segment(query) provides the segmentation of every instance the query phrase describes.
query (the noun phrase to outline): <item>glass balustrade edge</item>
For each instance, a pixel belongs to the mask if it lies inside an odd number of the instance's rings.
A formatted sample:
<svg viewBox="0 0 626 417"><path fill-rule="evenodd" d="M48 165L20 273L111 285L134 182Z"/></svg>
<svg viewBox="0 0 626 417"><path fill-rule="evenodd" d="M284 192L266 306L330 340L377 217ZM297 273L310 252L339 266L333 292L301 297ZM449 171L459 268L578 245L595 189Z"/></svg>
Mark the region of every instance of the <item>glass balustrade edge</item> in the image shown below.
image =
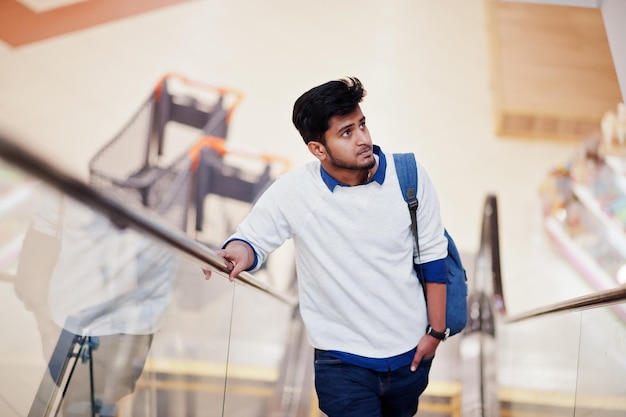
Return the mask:
<svg viewBox="0 0 626 417"><path fill-rule="evenodd" d="M194 259L204 267L211 268L224 275L228 274L225 262L211 250L207 247L187 236L182 232L165 226L147 212L141 213L121 204L116 200L92 188L87 184L6 138L0 135L0 157L4 159L11 164L75 199L109 217L113 223L121 228L130 227L148 235L171 246ZM237 278L243 282L269 294L274 297L290 305L297 305L297 299L295 295L282 293L259 281L251 274L243 272Z"/></svg>

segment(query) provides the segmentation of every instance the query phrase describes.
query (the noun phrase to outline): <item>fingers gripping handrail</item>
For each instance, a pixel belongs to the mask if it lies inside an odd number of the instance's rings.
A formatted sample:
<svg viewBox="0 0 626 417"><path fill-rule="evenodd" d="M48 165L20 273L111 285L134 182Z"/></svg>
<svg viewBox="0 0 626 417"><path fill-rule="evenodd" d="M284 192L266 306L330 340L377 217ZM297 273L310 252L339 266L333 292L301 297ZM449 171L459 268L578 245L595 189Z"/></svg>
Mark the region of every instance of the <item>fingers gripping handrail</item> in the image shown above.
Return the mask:
<svg viewBox="0 0 626 417"><path fill-rule="evenodd" d="M122 228L129 227L146 234L173 247L196 261L203 267L212 268L228 276L228 271L225 261L204 245L190 238L180 231L164 226L147 212L141 212L129 208L101 192L97 191L78 179L68 174L8 139L0 134L0 157L5 159L9 163L88 206L104 214L115 224ZM249 273L243 272L236 278L241 281L269 294L274 297L288 304L297 305L297 297L279 292L255 278Z"/></svg>

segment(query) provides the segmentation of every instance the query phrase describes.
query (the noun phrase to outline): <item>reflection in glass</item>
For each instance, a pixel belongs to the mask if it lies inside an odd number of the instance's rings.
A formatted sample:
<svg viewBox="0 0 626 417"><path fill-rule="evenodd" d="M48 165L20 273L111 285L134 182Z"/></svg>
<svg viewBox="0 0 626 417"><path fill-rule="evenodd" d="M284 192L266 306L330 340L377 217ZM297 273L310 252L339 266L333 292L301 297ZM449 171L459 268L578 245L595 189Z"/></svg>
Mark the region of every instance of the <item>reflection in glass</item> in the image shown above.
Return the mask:
<svg viewBox="0 0 626 417"><path fill-rule="evenodd" d="M135 383L141 374L155 332L169 303L178 263L176 257L168 248L130 230L120 230L106 218L63 195L47 190L41 193L42 198L24 240L17 270L16 291L28 309L34 313L40 333L43 351L48 364L50 377L58 387L69 384L62 403L63 415L92 416L92 407L102 415L114 415L116 402L134 390ZM49 398L37 398L42 408Z"/></svg>

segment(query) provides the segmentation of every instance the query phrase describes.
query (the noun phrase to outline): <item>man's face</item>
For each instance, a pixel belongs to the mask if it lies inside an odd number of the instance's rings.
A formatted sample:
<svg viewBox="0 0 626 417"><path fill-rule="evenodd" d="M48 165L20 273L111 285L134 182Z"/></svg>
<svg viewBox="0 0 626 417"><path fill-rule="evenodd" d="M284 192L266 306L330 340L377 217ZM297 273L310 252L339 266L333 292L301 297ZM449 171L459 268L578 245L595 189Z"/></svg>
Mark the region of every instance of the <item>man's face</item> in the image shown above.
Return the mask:
<svg viewBox="0 0 626 417"><path fill-rule="evenodd" d="M371 138L365 122L365 118L359 106L353 112L344 116L334 116L330 119L329 128L325 133L325 139L326 143L325 147L328 158L328 163L334 168L342 170L364 170L373 168L375 165L375 160L373 155Z"/></svg>

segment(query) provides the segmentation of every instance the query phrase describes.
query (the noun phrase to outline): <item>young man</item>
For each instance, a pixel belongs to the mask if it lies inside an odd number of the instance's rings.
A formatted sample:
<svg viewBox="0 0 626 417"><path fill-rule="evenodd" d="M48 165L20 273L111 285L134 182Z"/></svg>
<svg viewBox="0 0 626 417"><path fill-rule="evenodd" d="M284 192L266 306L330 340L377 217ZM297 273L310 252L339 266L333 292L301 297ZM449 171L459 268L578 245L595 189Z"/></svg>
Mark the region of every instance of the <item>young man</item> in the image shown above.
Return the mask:
<svg viewBox="0 0 626 417"><path fill-rule="evenodd" d="M366 93L359 79L349 78L325 83L306 92L294 103L293 122L316 160L277 179L261 197L218 254L226 260L232 281L241 271L254 271L263 263L269 254L289 238L294 240L301 314L311 343L315 350L315 381L320 409L330 417L370 416L409 417L416 414L419 396L427 386L430 367L440 340L436 336L445 332L445 288L447 244L439 212L438 198L426 172L419 165L418 212L420 260L427 284L428 308L413 265L415 253L409 212L401 192L393 160L372 142L360 104Z"/></svg>

